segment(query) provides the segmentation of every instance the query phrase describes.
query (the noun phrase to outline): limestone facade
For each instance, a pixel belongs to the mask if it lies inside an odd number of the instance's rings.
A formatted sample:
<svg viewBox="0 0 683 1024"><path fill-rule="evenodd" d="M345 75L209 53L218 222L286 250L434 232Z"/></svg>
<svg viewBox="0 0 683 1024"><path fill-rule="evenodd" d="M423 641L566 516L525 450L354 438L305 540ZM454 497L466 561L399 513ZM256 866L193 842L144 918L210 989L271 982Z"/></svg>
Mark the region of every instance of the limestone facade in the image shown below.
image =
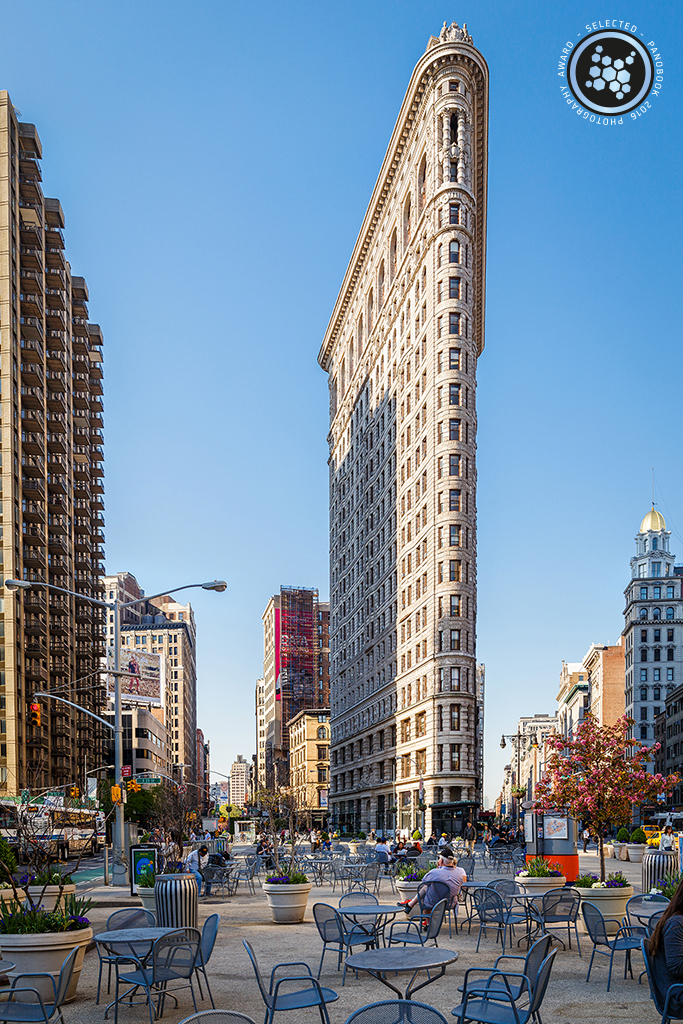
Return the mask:
<svg viewBox="0 0 683 1024"><path fill-rule="evenodd" d="M319 361L329 378L330 402L329 450L331 603L330 629L332 754L331 819L341 829L404 828L424 827L456 833L481 803L481 736L476 657L476 367L484 345L484 312L488 107L488 68L466 33L456 27L431 40L413 74L319 354Z"/></svg>
<svg viewBox="0 0 683 1024"><path fill-rule="evenodd" d="M330 716L329 709L301 710L289 723L290 745L290 784L294 794L297 808L306 813L310 825L322 825L327 816L329 788Z"/></svg>

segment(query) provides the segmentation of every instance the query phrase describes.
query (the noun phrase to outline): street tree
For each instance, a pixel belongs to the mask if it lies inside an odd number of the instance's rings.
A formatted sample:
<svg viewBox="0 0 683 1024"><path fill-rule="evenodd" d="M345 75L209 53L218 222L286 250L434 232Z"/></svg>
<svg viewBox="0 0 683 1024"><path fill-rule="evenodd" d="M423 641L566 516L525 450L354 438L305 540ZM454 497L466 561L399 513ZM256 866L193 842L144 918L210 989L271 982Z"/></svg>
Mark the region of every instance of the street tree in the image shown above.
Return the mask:
<svg viewBox="0 0 683 1024"><path fill-rule="evenodd" d="M574 818L590 825L597 835L600 860L600 880L605 881L604 838L608 827L630 821L634 805L656 801L661 795L669 793L680 779L677 775L662 776L648 771L648 766L660 744L647 745L627 736L634 721L624 715L613 725L600 725L590 712L576 728L572 740L553 733L546 741L551 750L546 762L544 774L535 791L535 807L540 810L566 808Z"/></svg>

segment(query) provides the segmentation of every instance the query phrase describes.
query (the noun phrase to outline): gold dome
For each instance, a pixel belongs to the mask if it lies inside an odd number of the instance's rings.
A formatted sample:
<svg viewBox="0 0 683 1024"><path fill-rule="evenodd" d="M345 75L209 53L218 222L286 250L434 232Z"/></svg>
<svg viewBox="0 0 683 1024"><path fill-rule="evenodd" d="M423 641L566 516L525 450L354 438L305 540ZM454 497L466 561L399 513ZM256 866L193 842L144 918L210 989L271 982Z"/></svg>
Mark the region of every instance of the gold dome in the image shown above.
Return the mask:
<svg viewBox="0 0 683 1024"><path fill-rule="evenodd" d="M647 514L642 521L639 532L642 533L649 531L655 531L666 530L666 525L663 515L653 507Z"/></svg>

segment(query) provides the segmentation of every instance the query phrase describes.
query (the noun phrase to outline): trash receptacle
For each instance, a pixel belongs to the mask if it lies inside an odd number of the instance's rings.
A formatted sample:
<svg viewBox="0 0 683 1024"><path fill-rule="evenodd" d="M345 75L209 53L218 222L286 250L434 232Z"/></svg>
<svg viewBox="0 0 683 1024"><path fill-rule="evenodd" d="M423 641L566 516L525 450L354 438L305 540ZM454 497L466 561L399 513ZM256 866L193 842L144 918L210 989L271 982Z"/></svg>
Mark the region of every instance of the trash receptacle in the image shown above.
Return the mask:
<svg viewBox="0 0 683 1024"><path fill-rule="evenodd" d="M676 871L678 859L677 852L655 849L648 849L643 853L642 866L642 890L645 894L657 885L658 880L663 879L667 873Z"/></svg>
<svg viewBox="0 0 683 1024"><path fill-rule="evenodd" d="M155 900L157 925L161 927L189 927L198 928L198 887L196 878L191 874L162 874L156 876L154 891Z"/></svg>

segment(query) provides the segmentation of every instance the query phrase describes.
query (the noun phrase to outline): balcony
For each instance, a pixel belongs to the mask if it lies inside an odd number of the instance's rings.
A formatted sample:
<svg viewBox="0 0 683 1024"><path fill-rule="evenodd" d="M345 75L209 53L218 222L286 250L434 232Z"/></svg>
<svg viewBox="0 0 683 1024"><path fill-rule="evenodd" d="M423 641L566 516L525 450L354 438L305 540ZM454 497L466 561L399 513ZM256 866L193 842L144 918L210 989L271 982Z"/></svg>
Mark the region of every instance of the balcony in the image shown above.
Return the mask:
<svg viewBox="0 0 683 1024"><path fill-rule="evenodd" d="M35 363L42 362L43 356L43 346L39 341L29 339L21 338L21 356L22 362L30 362Z"/></svg>
<svg viewBox="0 0 683 1024"><path fill-rule="evenodd" d="M53 245L51 246L46 246L46 261L48 266L54 269L65 270L66 266L64 255L62 248Z"/></svg>
<svg viewBox="0 0 683 1024"><path fill-rule="evenodd" d="M50 642L50 655L64 659L69 656L69 643L68 639L63 639L63 635L68 635L68 625L67 620L63 619L51 620L51 628L53 631L53 635ZM58 637L54 636L54 631L62 635Z"/></svg>
<svg viewBox="0 0 683 1024"><path fill-rule="evenodd" d="M38 363L24 363L22 362L20 366L22 383L27 386L39 388L42 384L42 366Z"/></svg>
<svg viewBox="0 0 683 1024"><path fill-rule="evenodd" d="M42 205L43 199L43 194L42 189L36 179L29 176L19 175L20 195L20 199L25 199Z"/></svg>
<svg viewBox="0 0 683 1024"><path fill-rule="evenodd" d="M66 320L66 316L63 310L56 308L48 308L46 312L47 326L52 329L65 330L67 325Z"/></svg>
<svg viewBox="0 0 683 1024"><path fill-rule="evenodd" d="M22 515L25 520L36 521L42 522L44 515L44 508L41 504L35 503L29 500L25 496L22 503ZM34 592L28 591L24 598L25 604Z"/></svg>
<svg viewBox="0 0 683 1024"><path fill-rule="evenodd" d="M65 373L52 370L48 370L45 375L48 386L52 391L65 392L67 385L67 378Z"/></svg>
<svg viewBox="0 0 683 1024"><path fill-rule="evenodd" d="M50 473L48 476L48 488L49 492L59 494L65 494L67 491L67 479L65 475L56 473Z"/></svg>
<svg viewBox="0 0 683 1024"><path fill-rule="evenodd" d="M52 638L50 646L50 652L53 656L56 653L68 653L68 644L63 645L61 641L58 641L53 638L68 635L70 631L69 621L66 617L50 615L50 629Z"/></svg>
<svg viewBox="0 0 683 1024"><path fill-rule="evenodd" d="M50 552L55 555L59 554L68 555L68 548L66 538L57 534L50 532L48 539L48 544Z"/></svg>
<svg viewBox="0 0 683 1024"><path fill-rule="evenodd" d="M48 412L47 415L48 426L51 433L65 433L67 428L66 416L57 412ZM49 439L52 434L48 434Z"/></svg>
<svg viewBox="0 0 683 1024"><path fill-rule="evenodd" d="M45 561L45 553L43 549L39 547L25 546L23 548L23 562L25 566L42 567Z"/></svg>
<svg viewBox="0 0 683 1024"><path fill-rule="evenodd" d="M87 338L88 334L87 329L87 319L80 317L72 317L72 330L75 337L83 338Z"/></svg>
<svg viewBox="0 0 683 1024"><path fill-rule="evenodd" d="M45 534L41 526L33 523L25 523L24 526L22 535L27 542L33 544L39 544L45 547Z"/></svg>
<svg viewBox="0 0 683 1024"><path fill-rule="evenodd" d="M47 642L44 636L30 636L25 638L24 645L25 654L27 658L47 657Z"/></svg>
<svg viewBox="0 0 683 1024"><path fill-rule="evenodd" d="M39 293L31 291L22 291L20 294L21 309L22 315L29 316L42 317L43 311L43 304L42 297Z"/></svg>
<svg viewBox="0 0 683 1024"><path fill-rule="evenodd" d="M45 291L46 301L48 301L51 307L61 310L64 310L66 305L66 290L59 288L46 288Z"/></svg>
<svg viewBox="0 0 683 1024"><path fill-rule="evenodd" d="M46 274L47 282L50 289L59 289L66 290L67 278L65 272L54 267L46 267Z"/></svg>
<svg viewBox="0 0 683 1024"><path fill-rule="evenodd" d="M103 395L103 391L102 382L100 378L91 376L89 382L91 395L96 395L98 396Z"/></svg>
<svg viewBox="0 0 683 1024"><path fill-rule="evenodd" d="M69 524L67 517L57 514L48 516L48 525L50 528L51 532L65 534L68 532Z"/></svg>
<svg viewBox="0 0 683 1024"><path fill-rule="evenodd" d="M66 373L67 369L66 361L66 357L64 353L60 351L56 351L48 350L46 354L48 368L53 371Z"/></svg>
<svg viewBox="0 0 683 1024"><path fill-rule="evenodd" d="M25 612L30 612L34 614L41 612L46 612L47 608L47 603L45 593L40 590L33 589L27 590L24 594L24 608Z"/></svg>
<svg viewBox="0 0 683 1024"><path fill-rule="evenodd" d="M45 489L43 481L37 477L24 477L22 480L22 487L23 495L30 499L44 499L45 495Z"/></svg>
<svg viewBox="0 0 683 1024"><path fill-rule="evenodd" d="M20 316L21 332L22 336L28 339L35 340L42 340L44 335L42 321L34 316Z"/></svg>
<svg viewBox="0 0 683 1024"><path fill-rule="evenodd" d="M64 239L61 229L49 224L45 227L45 241L49 251L64 249L65 246Z"/></svg>
<svg viewBox="0 0 683 1024"><path fill-rule="evenodd" d="M64 390L58 391L48 390L47 401L48 407L51 411L56 412L66 413L67 409L66 396Z"/></svg>
<svg viewBox="0 0 683 1024"><path fill-rule="evenodd" d="M68 338L65 331L50 329L47 332L47 338L49 343L48 347L52 350L66 350Z"/></svg>
<svg viewBox="0 0 683 1024"><path fill-rule="evenodd" d="M20 222L20 232L22 248L25 246L38 248L42 248L43 240L43 233L41 225L39 223L23 221L23 218Z"/></svg>
<svg viewBox="0 0 683 1024"><path fill-rule="evenodd" d="M22 386L20 390L22 398L22 406L31 408L42 409L43 401L43 389L40 387L26 387Z"/></svg>
<svg viewBox="0 0 683 1024"><path fill-rule="evenodd" d="M20 163L20 175L35 177L40 181L41 177L40 166L38 162L38 154L34 151L26 149L20 149L18 154Z"/></svg>
<svg viewBox="0 0 683 1024"><path fill-rule="evenodd" d="M30 616L26 615L24 623L24 633L31 636L44 634L47 627L46 621L43 617L37 616Z"/></svg>
<svg viewBox="0 0 683 1024"><path fill-rule="evenodd" d="M43 254L41 249L32 246L20 245L20 254L22 266L38 271L42 270L43 264Z"/></svg>

